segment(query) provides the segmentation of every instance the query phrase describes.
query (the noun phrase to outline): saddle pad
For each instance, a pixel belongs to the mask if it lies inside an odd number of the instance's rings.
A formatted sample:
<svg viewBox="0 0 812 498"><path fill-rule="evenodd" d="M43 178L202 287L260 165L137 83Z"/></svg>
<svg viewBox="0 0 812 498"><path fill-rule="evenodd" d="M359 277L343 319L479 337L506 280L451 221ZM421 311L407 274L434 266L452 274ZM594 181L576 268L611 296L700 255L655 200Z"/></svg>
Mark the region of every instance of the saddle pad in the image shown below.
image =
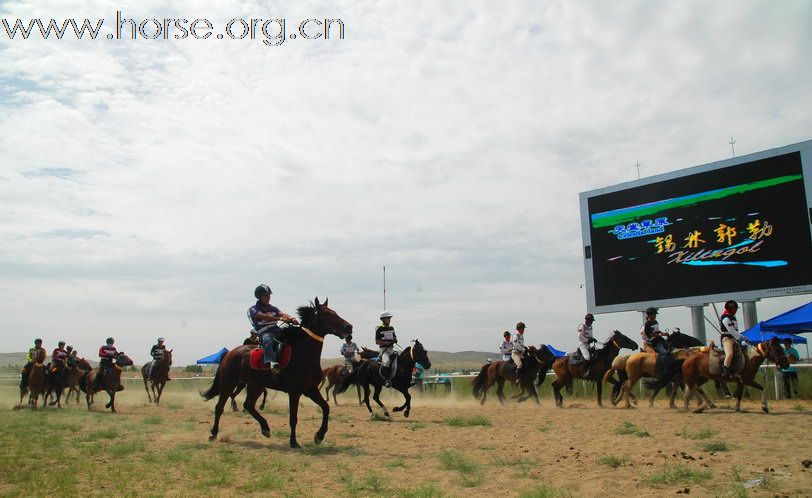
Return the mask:
<svg viewBox="0 0 812 498"><path fill-rule="evenodd" d="M257 347L252 350L249 356L249 365L252 369L259 370L269 370L268 365L263 362L264 352L262 348ZM285 344L281 346L281 351L277 354L277 358L280 369L284 369L288 364L290 360L292 352L291 344Z"/></svg>
<svg viewBox="0 0 812 498"><path fill-rule="evenodd" d="M713 375L721 375L723 362L725 357L724 351L714 349L710 351L708 362L708 366L709 372ZM733 355L733 360L731 369L734 375L739 375L743 370L745 361L742 349L736 348Z"/></svg>

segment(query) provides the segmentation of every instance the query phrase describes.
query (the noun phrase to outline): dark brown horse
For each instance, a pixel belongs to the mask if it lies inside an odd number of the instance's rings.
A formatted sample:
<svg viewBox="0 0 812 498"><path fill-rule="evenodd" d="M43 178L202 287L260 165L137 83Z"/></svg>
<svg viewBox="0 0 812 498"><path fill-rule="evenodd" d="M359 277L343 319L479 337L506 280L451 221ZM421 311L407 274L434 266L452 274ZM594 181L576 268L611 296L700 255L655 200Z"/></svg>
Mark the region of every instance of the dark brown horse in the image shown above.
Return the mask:
<svg viewBox="0 0 812 498"><path fill-rule="evenodd" d="M23 399L28 392L29 398L28 404L36 410L39 396L44 392L45 386L46 366L44 363L46 356L45 350L40 349L36 356L33 360L30 368L27 385L20 388L20 405L22 405Z"/></svg>
<svg viewBox="0 0 812 498"><path fill-rule="evenodd" d="M79 394L78 383L81 376L88 371L92 370L92 366L84 359L77 359L75 365L71 366L65 366L62 371L60 378L48 384L45 395L45 403L52 395L56 398L49 403L49 406L56 405L61 408L61 398L65 388L68 388L68 393L65 397L67 402L72 392L76 391L76 400L79 404Z"/></svg>
<svg viewBox="0 0 812 498"><path fill-rule="evenodd" d="M417 340L413 340L413 345L405 348L397 357L396 371L391 381L391 387L403 394L405 401L403 405L393 408L394 412L403 411L405 417L409 417L411 397L408 391L412 384L412 373L415 363L420 362L427 370L432 366L424 346ZM378 405L383 410L386 417L390 416L388 411L378 397L386 381L380 373L380 366L377 361L368 360L364 362L349 375L341 380L338 389L338 394L343 393L352 384L360 385L364 391L364 401L371 416L374 416L369 400L370 394L370 385L374 390L372 397Z"/></svg>
<svg viewBox="0 0 812 498"><path fill-rule="evenodd" d="M352 326L327 306L327 299L322 305L316 297L314 305L300 307L297 311L302 325L285 329L284 334L292 350L288 365L277 374L273 374L268 370L255 370L249 366L249 356L254 347L250 345L239 346L225 354L221 360L211 387L201 394L206 401L218 396L214 420L209 440L216 440L219 429L219 421L226 403L241 381L247 385L247 395L243 406L260 424L262 434L267 438L271 435L267 420L255 409L256 401L265 388L287 392L289 397L290 447L300 448L296 436L299 401L302 395L308 397L322 409L322 423L314 438L317 444L321 443L328 429L329 407L318 388L322 375L320 360L324 337L329 333L344 338L352 332Z"/></svg>
<svg viewBox="0 0 812 498"><path fill-rule="evenodd" d="M102 391L106 391L110 399L105 408L111 408L112 413L116 413L115 404L115 395L119 386L122 372L124 367L133 365L133 361L121 351L115 357L113 365L110 366L103 375L98 371L91 371L86 373L80 380L80 387L82 391L86 393L86 400L88 411L93 402L95 393Z"/></svg>
<svg viewBox="0 0 812 498"><path fill-rule="evenodd" d="M574 366L569 363L570 355L555 360L552 367L557 379L552 384L557 407L563 407L563 397L561 393L561 388L566 386L570 393L573 379L580 379L596 382L597 399L598 405L602 407L602 379L607 370L611 368L612 362L618 355L620 350L624 348L631 349L638 349L638 344L620 332L615 330L611 336L607 339L602 348L595 350L592 362L588 377L582 363Z"/></svg>
<svg viewBox="0 0 812 498"><path fill-rule="evenodd" d="M141 372L144 385L150 404L152 401L152 397L150 397L150 389L147 383L149 381L156 405L158 405L165 385L169 378L169 374L172 363L172 349L165 350L163 355L156 363L150 375L150 366L152 362L148 362L142 367Z"/></svg>
<svg viewBox="0 0 812 498"><path fill-rule="evenodd" d="M343 377L350 375L344 364L339 364L323 369L323 379L319 386L319 390L327 381L327 386L325 390L325 398L329 403L329 394L331 389L333 389L333 396L334 402L337 406L336 391L335 387ZM363 404L361 396L361 387L356 384L356 388L357 392L359 405ZM354 367L358 368L359 364Z"/></svg>
<svg viewBox="0 0 812 498"><path fill-rule="evenodd" d="M708 408L707 396L703 396L700 386L709 380L724 382L736 381L737 386L735 395L736 399L736 412L740 411L741 399L745 385L761 390L762 400L762 409L765 413L769 413L766 396L762 386L754 381L760 366L765 360L769 360L782 368L789 368L789 363L778 338L774 338L768 341L761 342L754 347L750 356L745 358L745 364L738 378L726 378L720 375L710 374L709 363L710 352L701 352L688 357L682 365L682 376L688 388L684 398L684 409L688 411L688 401L691 395L700 397L701 404L693 413L700 413Z"/></svg>
<svg viewBox="0 0 812 498"><path fill-rule="evenodd" d="M514 363L501 360L483 365L472 384L473 396L480 401L480 406L485 404L488 389L495 383L497 384L497 396L501 404L505 404L506 399L503 392L504 384L506 380L512 383L516 383L516 369ZM522 361L523 367L520 373L520 384L523 391L529 394L519 396L517 401L522 402L533 397L538 405L540 403L534 382L543 370L546 374L556 357L545 345L541 345L538 349L533 346L529 346L523 355Z"/></svg>

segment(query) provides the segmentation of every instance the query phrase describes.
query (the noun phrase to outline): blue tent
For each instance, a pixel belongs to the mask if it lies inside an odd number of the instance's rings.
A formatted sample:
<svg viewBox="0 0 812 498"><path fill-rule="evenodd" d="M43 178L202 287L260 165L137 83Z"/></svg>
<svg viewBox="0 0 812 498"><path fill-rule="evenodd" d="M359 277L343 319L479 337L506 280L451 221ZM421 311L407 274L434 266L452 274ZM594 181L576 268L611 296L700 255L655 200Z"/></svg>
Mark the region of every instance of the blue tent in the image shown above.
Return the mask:
<svg viewBox="0 0 812 498"><path fill-rule="evenodd" d="M563 357L567 355L568 353L558 350L551 345L547 343L547 348L557 357Z"/></svg>
<svg viewBox="0 0 812 498"><path fill-rule="evenodd" d="M219 351L211 355L207 356L196 361L196 364L218 364L224 355L230 350L224 347Z"/></svg>
<svg viewBox="0 0 812 498"><path fill-rule="evenodd" d="M812 301L802 306L789 311L763 322L763 329L766 331L791 332L799 333L800 332L812 332Z"/></svg>
<svg viewBox="0 0 812 498"><path fill-rule="evenodd" d="M807 344L807 339L798 335L784 332L779 332L765 331L762 326L766 322L760 322L757 325L741 334L750 342L754 344L763 341L769 340L776 337L782 340L789 337L795 344Z"/></svg>

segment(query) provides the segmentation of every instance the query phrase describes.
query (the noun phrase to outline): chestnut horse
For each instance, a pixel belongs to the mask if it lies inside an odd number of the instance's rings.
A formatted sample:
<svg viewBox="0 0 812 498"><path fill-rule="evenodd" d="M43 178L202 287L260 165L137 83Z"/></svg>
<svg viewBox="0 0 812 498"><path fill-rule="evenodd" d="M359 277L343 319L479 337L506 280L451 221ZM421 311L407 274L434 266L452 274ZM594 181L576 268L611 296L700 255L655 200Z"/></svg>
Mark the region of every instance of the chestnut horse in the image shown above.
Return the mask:
<svg viewBox="0 0 812 498"><path fill-rule="evenodd" d="M751 349L752 353L746 357L744 366L738 378L725 377L711 374L709 370L709 352L701 352L687 358L683 364L682 371L683 378L688 388L684 398L684 409L688 412L688 401L691 395L700 396L700 386L709 380L724 382L736 381L737 386L735 395L736 399L736 412L741 411L741 400L745 385L753 387L761 391L762 403L762 409L764 413L769 413L766 396L762 386L754 380L760 366L765 360L769 360L782 368L789 368L789 363L778 338L774 338L768 341L761 342ZM695 409L693 413L700 413L709 407L705 396L699 407Z"/></svg>
<svg viewBox="0 0 812 498"><path fill-rule="evenodd" d="M420 363L428 370L431 365L427 352L419 340L414 340L413 345L405 348L397 357L396 371L391 381L391 387L403 394L405 401L403 405L393 408L394 412L403 411L405 417L409 418L411 397L408 391L412 384L412 373L415 363ZM383 410L386 417L390 416L388 411L382 403L379 397L385 381L380 372L380 366L377 361L368 360L364 362L348 376L340 380L337 393L342 394L351 384L361 385L364 390L364 402L368 409L370 416L374 416L369 400L370 394L370 385L374 390L372 398Z"/></svg>
<svg viewBox="0 0 812 498"><path fill-rule="evenodd" d="M639 352L630 355L625 364L625 369L627 380L622 384L622 388L618 398L625 398L627 410L632 408L629 395L637 381L643 377L657 377L657 353ZM681 369L681 362L693 352L686 348L703 346L701 341L689 335L676 331L668 336L666 340L669 346L669 350L676 348L669 353L675 362L674 366L676 373L667 381L662 382L659 387L664 387L667 382L671 382L673 387L669 408L677 408L674 400L679 386L682 382ZM649 406L653 406L654 400L660 389L656 389L649 400Z"/></svg>
<svg viewBox="0 0 812 498"><path fill-rule="evenodd" d="M255 370L249 366L249 355L255 346L241 345L226 353L221 360L211 387L201 394L206 401L218 396L213 424L209 440L214 441L219 433L219 422L226 403L239 384L244 381L248 390L243 407L258 421L263 436L270 437L271 433L267 421L256 409L256 401L265 388L288 392L289 401L290 447L300 449L296 436L299 401L302 395L308 397L322 409L322 423L314 438L315 444L321 444L328 430L329 406L322 396L318 386L322 378L320 360L324 337L328 334L333 334L343 339L352 332L352 326L328 306L327 299L322 305L316 297L313 305L298 308L301 325L284 329L284 334L292 350L289 364L276 375L269 370Z"/></svg>
<svg viewBox="0 0 812 498"><path fill-rule="evenodd" d="M86 394L86 402L89 411L90 406L94 401L95 392L106 391L110 399L104 408L111 408L112 413L117 413L114 405L115 397L124 367L133 365L133 361L121 351L115 357L113 365L107 370L105 375L99 376L100 371L91 371L84 374L80 380L79 386Z"/></svg>
<svg viewBox="0 0 812 498"><path fill-rule="evenodd" d="M149 369L151 362L146 363L141 370L142 377L145 389L148 395L148 399L151 404L152 398L147 384L148 380L155 400L155 404L158 405L161 397L162 392L169 377L169 373L172 362L172 350L165 350L162 357L158 359L150 375Z"/></svg>
<svg viewBox="0 0 812 498"><path fill-rule="evenodd" d="M598 405L602 407L602 380L606 372L611 366L614 359L618 356L620 349L624 348L631 349L638 349L638 344L620 332L615 330L611 336L606 340L603 347L594 351L588 378L581 363L572 367L569 363L570 355L555 360L552 367L557 379L552 384L557 407L563 407L563 397L561 393L561 388L566 386L568 391L571 392L572 380L576 378L596 382L597 399Z"/></svg>
<svg viewBox="0 0 812 498"><path fill-rule="evenodd" d="M331 389L333 389L333 396L334 402L337 406L336 391L335 386L339 383L341 379L349 375L349 373L343 364L339 364L323 369L323 379L319 386L319 390L327 381L327 386L325 390L325 398L328 403L329 401L329 394ZM356 384L359 406L364 404L361 397L361 387ZM358 368L361 364L357 364L354 368Z"/></svg>
<svg viewBox="0 0 812 498"><path fill-rule="evenodd" d="M515 383L517 378L515 365L511 362L500 360L482 366L480 372L472 382L472 388L473 396L480 401L480 406L485 404L488 390L495 382L497 385L497 396L500 403L504 404L506 400L503 391L505 380ZM534 382L543 370L546 374L556 357L545 345L541 345L538 349L533 346L529 346L523 355L522 360L523 367L520 373L520 384L523 392L529 393L518 397L517 402L523 402L532 396L538 405L540 403Z"/></svg>
<svg viewBox="0 0 812 498"><path fill-rule="evenodd" d="M46 366L44 363L46 356L44 349L40 349L36 356L33 360L30 368L27 385L20 388L20 404L21 406L26 393L30 394L28 404L36 410L39 396L44 393L46 370Z"/></svg>

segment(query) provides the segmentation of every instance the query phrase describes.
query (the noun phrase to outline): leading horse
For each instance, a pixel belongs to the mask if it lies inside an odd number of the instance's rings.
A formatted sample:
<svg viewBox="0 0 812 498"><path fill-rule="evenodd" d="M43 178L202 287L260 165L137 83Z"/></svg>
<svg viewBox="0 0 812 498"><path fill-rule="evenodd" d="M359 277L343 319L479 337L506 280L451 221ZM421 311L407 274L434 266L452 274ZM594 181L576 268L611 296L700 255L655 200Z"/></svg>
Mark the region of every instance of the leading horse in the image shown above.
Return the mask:
<svg viewBox="0 0 812 498"><path fill-rule="evenodd" d="M406 347L397 357L396 371L391 381L391 387L403 394L406 402L401 406L393 408L394 412L403 411L405 417L409 418L411 397L408 391L412 384L412 372L416 363L421 363L426 370L432 366L426 351L419 340L414 340L412 346ZM374 390L372 398L383 410L386 417L390 416L388 411L382 403L379 397L385 381L380 372L380 367L377 361L367 360L355 369L350 375L343 378L337 388L339 394L344 393L351 384L361 385L364 391L364 401L371 416L374 416L369 400L370 394L370 385Z"/></svg>
<svg viewBox="0 0 812 498"><path fill-rule="evenodd" d="M46 356L45 349L40 349L37 355L33 360L30 369L27 384L20 387L20 407L27 392L29 395L29 399L28 403L32 408L36 409L37 407L39 396L44 393L46 378L46 366L44 363Z"/></svg>
<svg viewBox="0 0 812 498"><path fill-rule="evenodd" d="M153 401L150 395L150 389L147 384L149 380L155 404L158 405L165 385L169 378L169 374L172 363L172 354L173 350L165 350L163 356L157 360L155 365L150 373L151 362L146 363L141 369L142 377L145 389L148 395L148 399L150 403Z"/></svg>
<svg viewBox="0 0 812 498"><path fill-rule="evenodd" d="M119 386L122 372L124 367L133 365L132 359L122 352L116 354L113 364L102 375L101 368L97 371L91 371L84 374L80 380L79 386L86 394L86 402L89 411L90 406L94 401L94 396L96 392L105 391L111 400L104 406L111 409L112 413L116 413L115 404L115 396Z"/></svg>
<svg viewBox="0 0 812 498"><path fill-rule="evenodd" d="M277 374L273 374L268 370L254 370L249 363L249 356L255 347L251 345L241 345L226 353L221 360L211 387L201 394L206 401L219 396L215 409L215 414L209 440L214 441L219 433L219 422L226 403L241 382L246 384L247 392L243 406L259 423L263 436L270 437L270 429L266 420L256 409L256 401L265 388L288 392L289 401L290 447L300 448L296 436L299 401L302 395L308 397L322 409L322 423L314 438L316 445L322 442L328 429L329 407L318 388L322 375L320 360L324 338L328 333L343 338L352 333L352 326L328 306L328 299L322 305L316 297L313 305L298 308L301 326L285 328L284 334L292 350L288 365Z"/></svg>
<svg viewBox="0 0 812 498"><path fill-rule="evenodd" d="M607 339L602 348L596 350L588 374L583 370L583 364L570 365L570 355L555 360L552 367L557 379L552 384L557 407L563 407L563 397L560 391L562 387L566 387L571 393L571 384L573 379L581 379L596 382L597 400L598 405L602 407L602 380L605 373L611 366L614 359L618 356L620 349L625 348L634 350L638 348L638 344L620 332L615 330L611 336Z"/></svg>

